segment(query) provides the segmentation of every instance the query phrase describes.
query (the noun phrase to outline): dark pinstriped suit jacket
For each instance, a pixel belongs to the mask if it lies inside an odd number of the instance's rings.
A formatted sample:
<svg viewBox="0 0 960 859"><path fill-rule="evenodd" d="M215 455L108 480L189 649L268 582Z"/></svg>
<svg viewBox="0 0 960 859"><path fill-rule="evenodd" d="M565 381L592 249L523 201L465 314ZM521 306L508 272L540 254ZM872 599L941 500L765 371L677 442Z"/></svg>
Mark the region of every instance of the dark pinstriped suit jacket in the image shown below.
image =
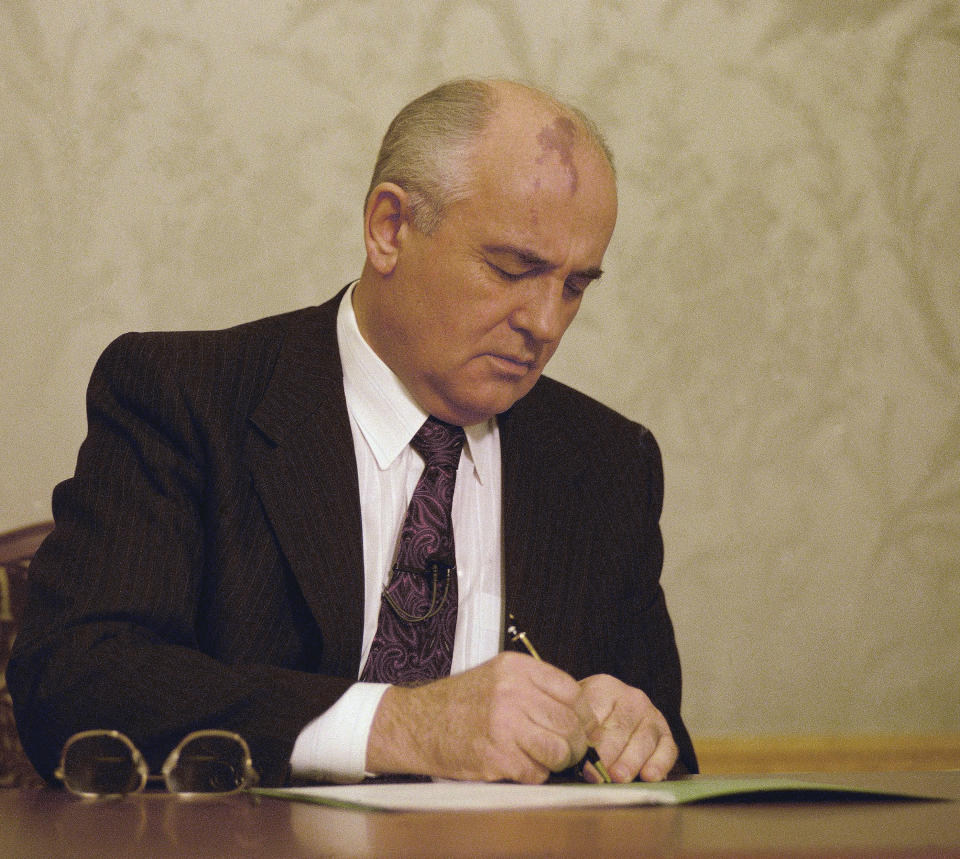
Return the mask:
<svg viewBox="0 0 960 859"><path fill-rule="evenodd" d="M99 360L88 390L89 433L79 453L76 474L53 492L56 528L31 565L31 593L25 622L7 672L24 746L39 771L49 778L64 740L76 730L112 726L130 735L154 767L185 733L200 727L228 727L246 736L266 783L281 782L299 729L333 703L357 677L361 646L363 593L362 544L356 467L335 333L338 297L325 304L222 331L124 335ZM570 389L546 378L501 418L506 608L525 626L544 658L580 677L604 671L646 691L668 719L688 769L697 765L680 713L680 666L660 585L662 476L659 451L650 432Z"/></svg>

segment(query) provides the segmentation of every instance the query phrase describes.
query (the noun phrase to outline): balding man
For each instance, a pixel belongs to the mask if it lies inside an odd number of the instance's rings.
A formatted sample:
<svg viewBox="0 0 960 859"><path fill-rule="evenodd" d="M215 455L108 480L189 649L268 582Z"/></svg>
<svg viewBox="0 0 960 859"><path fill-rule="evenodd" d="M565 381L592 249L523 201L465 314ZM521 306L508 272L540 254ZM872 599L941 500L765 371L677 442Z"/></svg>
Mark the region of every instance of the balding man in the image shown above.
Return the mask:
<svg viewBox="0 0 960 859"><path fill-rule="evenodd" d="M384 138L364 209L366 259L360 278L326 304L218 332L125 335L107 349L94 372L88 396L89 431L74 476L54 490L56 529L33 561L28 616L7 673L24 745L41 774L49 778L66 738L86 728L115 728L131 738L154 768L186 732L223 727L244 736L266 784L297 778L349 781L386 773L535 783L577 764L592 744L614 781L659 780L673 770L696 771L696 759L680 715L680 666L660 584L662 475L658 448L649 431L541 374L600 269L616 220L616 184L609 151L588 118L537 90L508 81L462 80L442 85L403 108ZM508 649L507 615L523 626L543 660Z"/></svg>

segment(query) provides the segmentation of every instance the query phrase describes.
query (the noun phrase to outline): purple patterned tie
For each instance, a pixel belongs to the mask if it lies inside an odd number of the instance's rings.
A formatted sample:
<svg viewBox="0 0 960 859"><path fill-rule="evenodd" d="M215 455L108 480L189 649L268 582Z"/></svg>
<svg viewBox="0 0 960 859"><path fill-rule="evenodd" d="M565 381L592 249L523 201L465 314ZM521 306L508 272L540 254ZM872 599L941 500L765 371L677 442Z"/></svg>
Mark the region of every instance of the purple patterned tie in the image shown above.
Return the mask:
<svg viewBox="0 0 960 859"><path fill-rule="evenodd" d="M390 581L383 592L377 630L360 679L364 681L408 684L436 679L449 674L456 623L458 597L451 509L457 470L464 438L463 429L430 417L412 439L411 446L424 458L426 465L412 496L399 537L397 553Z"/></svg>

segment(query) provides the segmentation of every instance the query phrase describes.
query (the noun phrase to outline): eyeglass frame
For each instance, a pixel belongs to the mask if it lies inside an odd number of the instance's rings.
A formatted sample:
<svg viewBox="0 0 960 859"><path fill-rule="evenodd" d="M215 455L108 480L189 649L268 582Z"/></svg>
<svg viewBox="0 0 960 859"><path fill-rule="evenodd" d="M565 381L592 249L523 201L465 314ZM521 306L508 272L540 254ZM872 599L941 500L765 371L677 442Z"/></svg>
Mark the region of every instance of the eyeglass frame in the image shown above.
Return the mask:
<svg viewBox="0 0 960 859"><path fill-rule="evenodd" d="M180 797L206 797L229 796L259 784L259 775L253 764L249 746L242 736L234 732L220 729L202 729L186 734L167 756L158 775L151 775L148 764L139 749L127 735L115 729L92 729L75 733L68 738L62 749L59 764L53 774L73 795L87 799L123 797L142 792L150 781L162 779L167 792ZM130 752L131 763L141 782L135 789L121 793L108 793L76 790L69 784L65 768L67 752L76 742L93 737L109 737L122 743ZM206 737L222 737L236 741L243 753L243 770L241 783L237 787L224 791L183 791L173 789L170 784L171 774L178 764L183 749L191 742Z"/></svg>

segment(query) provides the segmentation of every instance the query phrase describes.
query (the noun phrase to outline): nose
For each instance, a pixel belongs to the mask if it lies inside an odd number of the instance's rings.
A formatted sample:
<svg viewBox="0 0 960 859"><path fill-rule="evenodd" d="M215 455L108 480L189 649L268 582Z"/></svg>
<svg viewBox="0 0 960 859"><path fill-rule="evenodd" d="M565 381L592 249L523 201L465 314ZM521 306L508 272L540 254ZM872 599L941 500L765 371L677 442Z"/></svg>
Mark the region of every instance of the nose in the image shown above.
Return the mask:
<svg viewBox="0 0 960 859"><path fill-rule="evenodd" d="M510 317L511 328L521 331L540 345L557 344L576 314L580 302L564 294L565 287L562 278L559 283L552 279L544 278L528 284L528 288L519 296L519 300Z"/></svg>

